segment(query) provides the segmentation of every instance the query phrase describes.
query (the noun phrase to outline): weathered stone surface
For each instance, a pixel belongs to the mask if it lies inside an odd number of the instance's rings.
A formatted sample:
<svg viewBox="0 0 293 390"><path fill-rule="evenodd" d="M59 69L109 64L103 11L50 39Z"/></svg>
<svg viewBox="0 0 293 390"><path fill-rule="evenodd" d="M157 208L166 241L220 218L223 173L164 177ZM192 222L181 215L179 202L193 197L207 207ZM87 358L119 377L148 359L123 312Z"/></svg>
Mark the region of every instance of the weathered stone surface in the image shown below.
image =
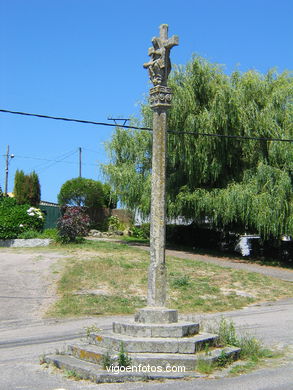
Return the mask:
<svg viewBox="0 0 293 390"><path fill-rule="evenodd" d="M162 324L152 324L128 323L121 323L113 322L113 332L115 333L127 335L135 337L162 337L166 338L171 337L185 337L197 334L199 331L199 324L193 323L186 323Z"/></svg>
<svg viewBox="0 0 293 390"><path fill-rule="evenodd" d="M202 377L205 375L201 375L196 372L196 365L199 360L216 361L223 353L234 361L239 357L240 349L236 347L228 347L211 349L208 353L202 352L195 354L141 353L128 353L131 360L131 367L139 367L149 368L144 372L132 372L115 374L102 369L100 362L96 364L92 362L92 355L98 356L106 352L97 347L85 345L73 350L73 356L63 355L53 355L45 357L47 362L55 364L58 368L70 370L74 370L81 378L90 380L97 383L132 381L136 381L148 379L178 379L186 377ZM182 367L184 372L168 372L165 370L171 367ZM117 356L112 354L114 361ZM157 372L150 370L155 367ZM81 360L80 356L84 357Z"/></svg>
<svg viewBox="0 0 293 390"><path fill-rule="evenodd" d="M151 380L174 379L197 378L206 376L195 372L154 372L150 371L142 372L136 372L136 370L126 372L114 373L103 370L98 366L92 363L80 360L73 356L59 355L51 355L46 358L46 362L54 364L57 367L61 369L74 371L80 378L89 380L95 383L114 383L125 382L142 381Z"/></svg>
<svg viewBox="0 0 293 390"><path fill-rule="evenodd" d="M150 100L151 106L154 112L153 119L153 138L152 161L152 180L151 203L150 255L151 258L148 275L148 306L159 307L164 307L166 302L166 290L167 282L166 278L165 251L166 196L166 140L167 118L167 110L171 104L172 94L171 89L167 87L167 82L168 76L171 70L170 51L173 46L178 45L178 37L174 36L168 39L168 25L162 24L160 27L160 36L152 39L153 47L149 49L150 62L144 64L144 68L148 69L150 78L154 86L150 91Z"/></svg>
<svg viewBox="0 0 293 390"><path fill-rule="evenodd" d="M164 86L157 86L150 89L150 99L149 97L150 106L154 109L157 107L164 107L167 109L171 106L172 94L171 88Z"/></svg>
<svg viewBox="0 0 293 390"><path fill-rule="evenodd" d="M128 353L138 352L141 353L155 353L194 354L205 346L210 345L210 346L214 345L217 340L218 336L213 334L200 334L184 338L159 338L137 337L132 337L127 335L109 334L103 333L105 334L90 334L90 342L103 348L118 352L121 348L121 343Z"/></svg>
<svg viewBox="0 0 293 390"><path fill-rule="evenodd" d="M177 323L178 321L178 314L177 310L164 308L165 307L147 307L141 309L136 313L135 318L135 322L142 323L147 323L145 324L152 323L160 324Z"/></svg>
<svg viewBox="0 0 293 390"><path fill-rule="evenodd" d="M173 36L170 38L168 38L168 25L163 23L160 27L160 36L152 38L153 47L149 48L148 54L151 58L149 62L144 64L144 68L148 69L150 78L152 82L155 86L160 85L166 86L168 77L171 70L170 51L172 47L178 45L179 41L178 36Z"/></svg>
<svg viewBox="0 0 293 390"><path fill-rule="evenodd" d="M52 239L41 239L36 238L32 239L14 239L0 240L0 247L31 247L46 246L50 245L53 241Z"/></svg>
<svg viewBox="0 0 293 390"><path fill-rule="evenodd" d="M240 348L234 347L226 347L224 348L219 348L211 349L206 355L206 352L202 352L195 354L166 354L160 353L156 354L148 353L137 353L129 354L129 356L132 360L133 365L140 365L160 366L164 369L171 366L172 367L177 366L175 367L183 366L186 372L196 370L196 365L199 360L213 361L217 361L222 354L225 353L225 355L235 361L239 356Z"/></svg>
<svg viewBox="0 0 293 390"><path fill-rule="evenodd" d="M165 180L166 160L166 111L162 111L158 109L154 111L153 122L153 141L152 172L151 210L150 243L150 263L148 275L148 299L147 297L148 306L160 307L164 307L166 303L166 295L167 279L165 259L165 224L166 220L165 197L166 178Z"/></svg>
<svg viewBox="0 0 293 390"><path fill-rule="evenodd" d="M103 357L107 352L107 350L102 348L98 348L94 345L86 344L80 344L76 345L69 345L68 347L68 351L69 355L72 355L79 359L87 361L93 363L102 365L102 361Z"/></svg>

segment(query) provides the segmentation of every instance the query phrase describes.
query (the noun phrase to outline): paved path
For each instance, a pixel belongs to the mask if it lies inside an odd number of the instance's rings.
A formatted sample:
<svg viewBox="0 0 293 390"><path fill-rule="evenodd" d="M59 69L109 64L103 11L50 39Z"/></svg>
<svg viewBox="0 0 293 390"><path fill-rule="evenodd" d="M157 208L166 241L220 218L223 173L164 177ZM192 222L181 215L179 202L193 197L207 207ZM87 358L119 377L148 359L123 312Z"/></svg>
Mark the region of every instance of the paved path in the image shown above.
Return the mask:
<svg viewBox="0 0 293 390"><path fill-rule="evenodd" d="M58 372L51 372L38 364L40 356L45 353L55 353L56 349L62 351L68 341L75 339L79 341L85 333L85 326L94 325L102 329L110 329L112 321L128 317L102 317L63 321L45 320L38 320L15 324L8 329L2 331L0 335L0 390L53 390L57 389L72 390L137 390L141 389L152 390L236 390L293 390L293 355L289 356L280 367L262 369L234 378L208 379L198 379L190 381L169 381L164 383L152 382L96 385L85 381L77 382L67 379ZM293 345L293 298L281 301L252 307L237 311L224 313L233 320L237 327L252 332L269 344L284 345ZM218 318L218 314L204 316L204 320Z"/></svg>
<svg viewBox="0 0 293 390"><path fill-rule="evenodd" d="M66 343L72 340L79 340L85 333L85 327L93 325L103 329L110 329L112 322L119 317L101 317L59 321L42 319L42 309L54 295L50 289L52 278L51 272L64 257L64 255L48 251L19 251L5 249L0 251L0 390L53 390L57 389L74 390L106 390L123 389L136 390L140 389L195 390L289 390L293 390L293 362L290 355L281 367L268 368L235 378L212 379L159 383L153 382L145 383L96 385L88 382L76 382L65 378L58 372L51 372L38 364L40 355L47 353L55 353L56 349L62 351ZM238 328L248 329L268 344L285 345L293 345L293 298L276 302L252 306L242 310L224 313L228 317L232 318ZM218 313L202 316L182 316L194 320L205 320L219 317ZM172 251L172 255L193 256L198 259L198 255L180 253Z"/></svg>
<svg viewBox="0 0 293 390"><path fill-rule="evenodd" d="M171 250L167 250L167 255L174 256L182 258L195 259L208 263L210 263L225 267L248 271L251 272L255 272L287 281L293 282L293 270L289 269L285 269L280 267L275 267L271 266L261 265L251 263L246 260L238 259L230 259L218 257L213 257L206 255L194 254L189 252L183 251Z"/></svg>

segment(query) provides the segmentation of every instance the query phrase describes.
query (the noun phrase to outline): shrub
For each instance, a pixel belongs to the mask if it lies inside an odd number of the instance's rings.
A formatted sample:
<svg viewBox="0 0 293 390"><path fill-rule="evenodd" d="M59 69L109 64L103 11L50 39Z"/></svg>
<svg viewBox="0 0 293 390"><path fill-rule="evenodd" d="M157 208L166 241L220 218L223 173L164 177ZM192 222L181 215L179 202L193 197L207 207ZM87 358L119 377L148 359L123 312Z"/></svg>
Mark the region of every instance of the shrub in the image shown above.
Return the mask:
<svg viewBox="0 0 293 390"><path fill-rule="evenodd" d="M63 216L58 220L57 225L58 232L61 242L66 243L72 242L76 242L78 238L87 235L90 225L90 219L83 209L79 207L68 207L65 212Z"/></svg>
<svg viewBox="0 0 293 390"><path fill-rule="evenodd" d="M114 366L115 360L115 359L111 357L110 353L107 351L108 352L104 355L102 355L102 359L101 360L103 369L105 370L110 368Z"/></svg>
<svg viewBox="0 0 293 390"><path fill-rule="evenodd" d="M42 232L34 230L29 230L25 231L18 235L18 238L23 239L32 239L36 238L43 239L52 239L56 241L57 239L58 234L57 233L57 229L47 229Z"/></svg>
<svg viewBox="0 0 293 390"><path fill-rule="evenodd" d="M111 231L115 231L119 230L120 222L119 218L116 216L110 216L108 219L108 229Z"/></svg>
<svg viewBox="0 0 293 390"><path fill-rule="evenodd" d="M220 321L208 326L206 330L212 333L218 334L218 346L225 346L232 345L241 348L240 354L240 358L245 359L251 359L255 361L265 357L272 357L272 352L262 344L260 340L251 335L247 333L237 334L234 322L221 317ZM224 357L223 355L223 360L225 360Z"/></svg>
<svg viewBox="0 0 293 390"><path fill-rule="evenodd" d="M58 201L61 206L65 206L84 207L91 220L91 228L101 228L97 225L104 223L102 219L106 219L108 217L104 213L104 207L115 208L116 206L117 200L110 187L108 184L103 184L99 181L78 177L67 181L63 184L58 195ZM107 226L102 226L103 230L107 230Z"/></svg>
<svg viewBox="0 0 293 390"><path fill-rule="evenodd" d="M219 337L218 342L223 345L238 345L239 341L237 336L235 326L233 322L225 319L224 317L221 317L220 321L218 325L218 331Z"/></svg>
<svg viewBox="0 0 293 390"><path fill-rule="evenodd" d="M44 238L45 240L45 238L52 239L56 241L58 236L58 234L57 229L53 228L49 228L51 229L45 229L41 234L40 238Z"/></svg>
<svg viewBox="0 0 293 390"><path fill-rule="evenodd" d="M28 230L18 235L18 238L23 239L30 239L39 238L40 233L38 231L34 230Z"/></svg>
<svg viewBox="0 0 293 390"><path fill-rule="evenodd" d="M100 208L104 206L104 199L103 186L101 182L79 177L67 181L63 184L58 195L58 201L60 205L68 205L76 207Z"/></svg>
<svg viewBox="0 0 293 390"><path fill-rule="evenodd" d="M150 224L148 223L144 223L139 227L132 227L131 231L131 235L136 238L141 239L146 239L150 238Z"/></svg>
<svg viewBox="0 0 293 390"><path fill-rule="evenodd" d="M125 367L125 368L130 366L132 362L131 358L128 355L124 348L124 345L121 341L120 348L118 355L117 363L119 367Z"/></svg>
<svg viewBox="0 0 293 390"><path fill-rule="evenodd" d="M31 207L27 204L23 205L17 205L15 199L5 197L0 200L0 239L12 239L16 238L21 234L29 230L41 231L44 225L44 216L40 210L36 208Z"/></svg>
<svg viewBox="0 0 293 390"><path fill-rule="evenodd" d="M122 231L125 229L125 224L122 222L120 220L118 216L110 216L108 219L107 223L108 225L108 230L114 232L119 230Z"/></svg>

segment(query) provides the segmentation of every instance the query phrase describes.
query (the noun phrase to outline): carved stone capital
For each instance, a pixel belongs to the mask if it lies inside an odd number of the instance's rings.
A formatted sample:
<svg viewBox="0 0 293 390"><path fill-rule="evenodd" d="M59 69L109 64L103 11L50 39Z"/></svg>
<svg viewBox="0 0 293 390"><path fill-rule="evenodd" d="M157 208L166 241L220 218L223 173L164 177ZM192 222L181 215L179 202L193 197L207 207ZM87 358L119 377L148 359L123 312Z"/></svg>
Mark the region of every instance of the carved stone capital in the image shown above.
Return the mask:
<svg viewBox="0 0 293 390"><path fill-rule="evenodd" d="M168 108L171 106L172 94L171 88L163 86L156 86L150 89L150 104L151 108L163 107Z"/></svg>

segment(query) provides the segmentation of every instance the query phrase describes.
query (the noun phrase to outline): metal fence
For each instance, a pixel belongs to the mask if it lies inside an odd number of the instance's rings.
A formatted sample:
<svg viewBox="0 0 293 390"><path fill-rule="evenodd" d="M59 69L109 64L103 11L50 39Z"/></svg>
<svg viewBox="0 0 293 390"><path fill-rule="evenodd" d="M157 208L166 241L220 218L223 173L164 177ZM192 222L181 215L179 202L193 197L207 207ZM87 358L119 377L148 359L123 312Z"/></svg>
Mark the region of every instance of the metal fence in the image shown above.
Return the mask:
<svg viewBox="0 0 293 390"><path fill-rule="evenodd" d="M51 204L52 205L46 204L42 204L39 206L45 215L45 222L44 229L55 228L56 228L57 221L58 219L61 215L61 213L59 205Z"/></svg>

